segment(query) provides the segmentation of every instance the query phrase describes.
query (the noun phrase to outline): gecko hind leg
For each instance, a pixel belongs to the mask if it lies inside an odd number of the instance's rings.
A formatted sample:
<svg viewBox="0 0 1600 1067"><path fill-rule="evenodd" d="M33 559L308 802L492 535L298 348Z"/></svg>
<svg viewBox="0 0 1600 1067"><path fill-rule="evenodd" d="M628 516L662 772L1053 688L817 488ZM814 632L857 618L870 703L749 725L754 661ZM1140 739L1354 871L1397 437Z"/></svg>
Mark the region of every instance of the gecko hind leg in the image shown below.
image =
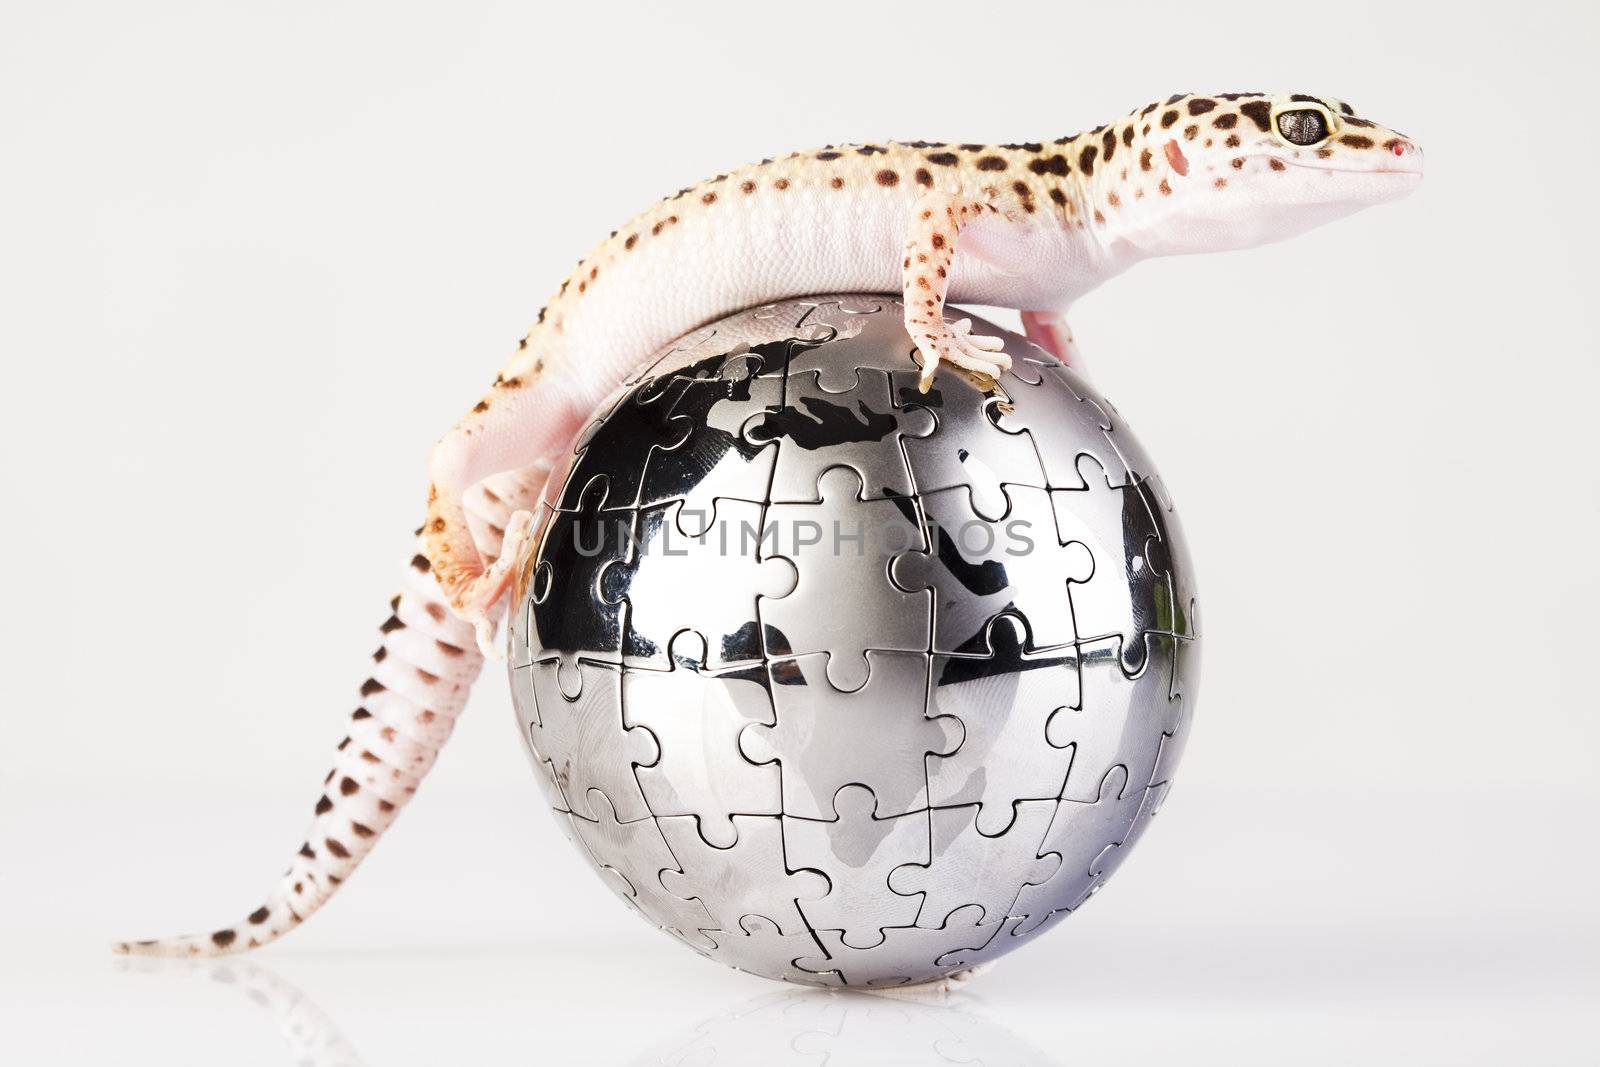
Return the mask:
<svg viewBox="0 0 1600 1067"><path fill-rule="evenodd" d="M463 595L468 608L460 615L473 625L475 639L480 652L489 660L502 660L505 654L496 641L498 612L494 609L510 585L518 558L529 538L533 520L532 512L519 509L510 515L502 538L498 556L467 587Z"/></svg>
<svg viewBox="0 0 1600 1067"><path fill-rule="evenodd" d="M1080 372L1085 370L1081 351L1075 341L1063 311L1022 311L1021 316L1025 334L1030 340L1055 356L1065 365Z"/></svg>
<svg viewBox="0 0 1600 1067"><path fill-rule="evenodd" d="M520 373L502 374L486 397L437 443L430 457L429 515L423 531L427 555L453 614L473 625L477 643L491 656L496 606L509 586L518 556L530 533L533 513L522 509L511 513L504 524L498 559L481 554L469 529L462 499L472 486L493 474L543 465L572 436L592 402L574 394L577 384L571 377L541 373L548 362L542 357Z"/></svg>

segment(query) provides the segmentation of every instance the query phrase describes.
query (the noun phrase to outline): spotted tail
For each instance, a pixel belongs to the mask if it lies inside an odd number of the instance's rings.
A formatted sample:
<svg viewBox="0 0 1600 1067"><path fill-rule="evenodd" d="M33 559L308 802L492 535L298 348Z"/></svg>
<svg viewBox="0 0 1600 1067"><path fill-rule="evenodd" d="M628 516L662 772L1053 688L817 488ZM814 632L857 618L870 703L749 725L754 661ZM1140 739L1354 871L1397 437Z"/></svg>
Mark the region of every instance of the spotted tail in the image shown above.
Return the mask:
<svg viewBox="0 0 1600 1067"><path fill-rule="evenodd" d="M315 808L311 827L281 880L263 904L237 924L202 935L114 944L116 952L140 956L197 957L226 955L265 945L296 927L323 905L354 872L415 792L450 735L483 663L471 624L453 616L433 575L419 539L402 591L392 599L369 678L360 686L360 704L352 714ZM537 482L526 472L493 476L467 494L465 503L472 534L486 560L494 560L511 511L536 498Z"/></svg>

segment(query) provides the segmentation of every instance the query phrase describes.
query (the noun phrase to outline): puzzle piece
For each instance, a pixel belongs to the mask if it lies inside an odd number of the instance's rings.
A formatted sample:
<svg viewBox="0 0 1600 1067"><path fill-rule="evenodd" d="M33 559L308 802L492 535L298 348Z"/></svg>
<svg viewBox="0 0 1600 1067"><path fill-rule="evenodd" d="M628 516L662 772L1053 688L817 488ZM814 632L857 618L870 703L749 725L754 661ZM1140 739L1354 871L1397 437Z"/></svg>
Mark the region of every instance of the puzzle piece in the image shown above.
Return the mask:
<svg viewBox="0 0 1600 1067"><path fill-rule="evenodd" d="M513 702L527 742L525 749L542 794L553 809L565 812L568 806L549 760L545 759L533 743L534 731L542 726L537 704L541 693L550 693L554 695L545 699L564 700L568 699L561 689L560 681L561 663L555 660L548 660L513 669L513 673L523 675L524 681L511 685ZM574 696L581 695L581 675L575 666L572 671L577 680Z"/></svg>
<svg viewBox="0 0 1600 1067"><path fill-rule="evenodd" d="M1025 919L1012 931L1020 936L1034 932L1057 916L1073 910L1097 890L1104 880L1097 868L1106 849L1125 838L1144 799L1144 787L1130 784L1128 769L1118 764L1106 772L1091 803L1065 799L1059 801L1039 851L1041 857L1055 854L1061 859L1056 873L1037 884L1024 885L1010 909L1011 916Z"/></svg>
<svg viewBox="0 0 1600 1067"><path fill-rule="evenodd" d="M688 426L670 421L671 402L645 403L640 400L656 382L650 378L637 385L618 389L609 405L601 404L601 413L580 431L572 447L572 455L563 463L569 470L562 482L553 477L546 483L546 501L563 511L581 510L584 498L597 493L599 510L627 509L637 506L646 457L655 447L668 448L680 446L687 435Z"/></svg>
<svg viewBox="0 0 1600 1067"><path fill-rule="evenodd" d="M927 436L934 429L934 418L924 409L899 409L892 403L885 374L858 370L859 381L847 391L833 392L820 387L818 371L789 374L781 410L754 414L744 426L744 438L757 447L780 441L772 484L771 501L783 503L814 503L822 500L818 483L827 468L844 465L855 471L863 484L862 499L908 497L912 493L911 475L900 445L903 435Z"/></svg>
<svg viewBox="0 0 1600 1067"><path fill-rule="evenodd" d="M738 835L729 813L776 815L781 812L780 774L777 766L754 766L739 753L739 733L751 723L775 723L765 666L758 665L714 673L699 668L706 656L704 638L694 632L679 632L670 643L672 669L668 671L627 670L622 679L623 724L647 728L658 746L659 758L635 769L638 785L653 815L698 817L699 833L711 844L725 848L734 844Z"/></svg>
<svg viewBox="0 0 1600 1067"><path fill-rule="evenodd" d="M957 961L941 967L947 973L972 965L967 960L978 957L1003 926L1000 922L981 924L982 908L974 904L955 910L940 927L901 926L882 929L880 938L869 945L851 944L839 929L816 929L816 935L826 954L826 958L797 958L796 965L806 969L836 968L847 985L878 986L904 984L914 977L923 978L938 959L951 956Z"/></svg>
<svg viewBox="0 0 1600 1067"><path fill-rule="evenodd" d="M948 973L977 967L1004 954L1011 946L1009 939L1015 936L1017 930L1025 920L1022 916L1012 916L999 921L997 929L983 943L970 948L953 949L936 958L935 965ZM986 923L973 929L980 933L990 924Z"/></svg>
<svg viewBox="0 0 1600 1067"><path fill-rule="evenodd" d="M737 930L740 918L758 910L784 934L803 934L807 929L797 903L822 898L830 889L828 878L816 870L790 870L785 858L782 826L778 817L732 815L736 838L730 847L716 847L704 841L692 817L658 817L658 825L682 871L663 871L661 881L667 891L684 899L698 899L721 930Z"/></svg>
<svg viewBox="0 0 1600 1067"><path fill-rule="evenodd" d="M1120 413L1108 398L1098 392L1086 379L1071 368L1063 366L1056 371L1067 383L1072 392L1094 412L1099 427L1117 460L1115 467L1106 461L1101 464L1108 471L1115 470L1114 484L1130 484L1143 481L1155 474L1155 467L1147 452L1123 420Z"/></svg>
<svg viewBox="0 0 1600 1067"><path fill-rule="evenodd" d="M831 393L843 393L855 388L865 373L898 371L912 365L913 344L903 328L903 305L900 298L880 297L863 297L855 304L849 300L820 302L812 306L799 325L802 330L824 323L836 329L836 336L830 340L826 351L815 349L796 353L790 367L791 377L817 372L819 388Z"/></svg>
<svg viewBox="0 0 1600 1067"><path fill-rule="evenodd" d="M931 859L927 865L907 865L890 872L889 887L897 894L923 897L916 926L942 926L948 916L961 907L974 904L982 908L984 923L1003 921L1016 896L1019 883L1009 880L1014 873L1024 881L1043 882L1058 866L1036 854L1054 814L1056 800L1019 800L1011 824L993 836L981 832L978 805L931 809ZM998 759L993 765L997 770L1007 765Z"/></svg>
<svg viewBox="0 0 1600 1067"><path fill-rule="evenodd" d="M963 486L970 493L972 511L991 521L999 521L1008 511L1005 484L1045 486L1045 475L1028 434L1009 432L1001 426L1003 394L995 390L982 391L957 376L941 376L926 394L919 392L919 372L910 369L892 374L895 403L902 408L923 408L933 413L937 427L925 437L905 436L903 446L918 492L925 494Z"/></svg>
<svg viewBox="0 0 1600 1067"><path fill-rule="evenodd" d="M1094 557L1082 541L1058 538L1056 519L1046 490L1012 485L1009 512L993 523L975 512L961 489L923 494L921 500L928 523L927 538L932 551L901 553L890 566L894 584L905 590L935 590L933 650L937 653L983 653L988 622L1003 611L1014 611L1026 619L1031 649L1071 644L1076 636L1067 583L1088 581L1094 573Z"/></svg>
<svg viewBox="0 0 1600 1067"><path fill-rule="evenodd" d="M873 814L878 802L868 787L854 784L840 789L830 805L838 813L831 821L784 816L783 838L788 864L818 870L827 876L832 886L826 896L800 903L800 909L811 929L828 928L841 932L839 936L858 946L879 942L881 927L915 923L920 901L893 893L887 884L890 872L901 865L928 862L929 826L926 810L883 818Z"/></svg>
<svg viewBox="0 0 1600 1067"><path fill-rule="evenodd" d="M782 367L789 345L776 343L754 347L735 357L723 357L687 368L697 376L673 378L669 392L671 407L668 422L683 429L682 439L672 448L650 448L638 498L642 507L682 498L687 511L709 512L718 496L762 502L767 498L778 450L776 444L750 442L740 432L747 421L783 408L785 384L781 379L756 377L760 369L770 364Z"/></svg>
<svg viewBox="0 0 1600 1067"><path fill-rule="evenodd" d="M1192 628L1171 581L1172 567L1165 550L1166 515L1138 485L1111 487L1094 458L1084 454L1077 462L1087 487L1077 490L1052 490L1049 495L1059 539L1086 545L1093 562L1091 574L1070 586L1071 614L1079 642L1117 635L1124 638L1125 670L1138 671L1145 649L1138 636L1150 630L1188 634Z"/></svg>
<svg viewBox="0 0 1600 1067"><path fill-rule="evenodd" d="M1124 765L1133 785L1141 788L1152 781L1163 735L1172 735L1178 730L1185 704L1169 699L1173 640L1163 635L1147 635L1151 654L1143 656L1140 671L1130 676L1123 668L1122 638L1102 639L1078 645L1082 700L1077 709L1060 713L1050 721L1048 735L1053 745L1073 744L1075 753L1063 797L1078 801L1093 801L1100 793L1102 777L1115 765Z"/></svg>
<svg viewBox="0 0 1600 1067"><path fill-rule="evenodd" d="M739 500L717 499L713 519L700 536L691 536L678 525L681 500L638 511L634 552L628 560L611 563L602 577L604 601L611 604L626 602L629 608L623 650L625 664L665 669L671 665L668 651L673 635L687 628L705 637L708 667L715 668L762 658L756 597L783 597L793 590L797 574L788 560L758 557L762 505ZM715 573L719 581L708 584L704 578Z"/></svg>
<svg viewBox="0 0 1600 1067"><path fill-rule="evenodd" d="M687 939L695 938L696 932L713 928L712 918L698 900L685 900L666 891L661 880L662 871L680 870L654 820L648 817L633 821L619 821L615 808L604 793L594 789L585 799L585 807L595 812L593 822L575 815L569 816L573 828L596 863L613 870L624 879L631 893L627 895L631 903L651 921Z"/></svg>
<svg viewBox="0 0 1600 1067"><path fill-rule="evenodd" d="M903 332L900 299L881 295L864 296L783 301L756 311L754 319L780 332L791 332L796 339L811 343L805 348L796 347L788 370L803 375L814 370L821 374L823 388L831 392L843 392L855 387L857 369L900 369L903 364L889 366L891 359L909 357L902 352L885 357L883 350L886 340L892 349L896 330ZM829 346L824 354L818 346ZM906 352L911 347L906 337Z"/></svg>
<svg viewBox="0 0 1600 1067"><path fill-rule="evenodd" d="M949 753L960 743L961 725L950 717L926 717L927 665L924 653L868 651L869 679L858 691L840 692L827 681L827 653L770 662L776 725L748 725L740 736L741 752L755 764L777 761L782 772L783 813L810 819L835 819L834 796L843 786L865 786L876 797L881 817L913 811L928 806L924 755Z"/></svg>
<svg viewBox="0 0 1600 1067"><path fill-rule="evenodd" d="M607 568L627 558L633 522L630 513L599 510L601 493L597 487L581 498L581 510L549 512L541 533L532 578L527 643L530 656L538 659L555 652L570 668L579 656L606 661L620 661L622 649L622 614L616 605L604 600L599 579Z"/></svg>
<svg viewBox="0 0 1600 1067"><path fill-rule="evenodd" d="M748 972L772 979L831 985L843 984L836 972L824 968L819 971L801 969L793 962L800 956L814 956L819 947L810 933L786 934L774 923L763 916L752 914L743 917L734 931L712 930L708 934L715 946L708 954L726 964ZM789 966L773 969L771 962L776 959L790 960ZM768 1060L731 1059L730 1063L764 1063Z"/></svg>
<svg viewBox="0 0 1600 1067"><path fill-rule="evenodd" d="M654 764L660 751L650 730L624 727L620 689L621 672L614 666L582 662L576 667L582 679L581 692L574 700L564 696L554 664L536 664L533 680L539 720L527 724L527 736L535 754L550 767L550 774L566 803L560 806L582 819L593 820L600 816L587 806L590 790L604 793L622 821L629 822L651 816L650 809L634 777L633 764Z"/></svg>
<svg viewBox="0 0 1600 1067"><path fill-rule="evenodd" d="M648 358L623 380L626 386L634 386L648 378L658 376L663 369L684 365L711 353L711 345L722 342L721 331L724 324L702 326L689 332L663 348L652 358ZM729 348L733 347L731 343L723 346Z"/></svg>
<svg viewBox="0 0 1600 1067"><path fill-rule="evenodd" d="M1081 698L1076 651L1030 655L1025 653L1026 632L1020 620L1007 614L993 619L987 631L992 655L982 658L935 656L928 714L954 716L965 730L961 746L948 755L927 757L930 804L938 806L981 804L976 826L982 834L1001 834L1012 822L1016 800L1053 800L1060 796L1074 758L1070 739L1058 745L1049 738L1048 726L1061 708L1077 707Z"/></svg>
<svg viewBox="0 0 1600 1067"><path fill-rule="evenodd" d="M1111 484L1119 487L1137 483L1155 472L1142 446L1122 422L1115 408L1076 372L1057 361L1041 364L1039 379L1031 388L1009 388L998 413L997 423L1009 433L1027 433L1035 445L1048 488L1084 488L1078 474L1078 456L1089 455L1107 473Z"/></svg>
<svg viewBox="0 0 1600 1067"><path fill-rule="evenodd" d="M867 682L866 650L921 651L928 647L932 606L928 592L905 592L888 579L889 562L902 551L922 549L924 542L914 506L909 499L864 501L856 498L863 485L854 469L831 469L822 474L820 486L825 502L818 504L772 504L766 509L767 526L774 534L773 551L793 563L799 579L792 592L781 599L761 601L760 610L768 655L778 656L829 652L828 675L835 688L853 690ZM869 597L875 611L869 623L853 613L839 610L840 596L847 590Z"/></svg>

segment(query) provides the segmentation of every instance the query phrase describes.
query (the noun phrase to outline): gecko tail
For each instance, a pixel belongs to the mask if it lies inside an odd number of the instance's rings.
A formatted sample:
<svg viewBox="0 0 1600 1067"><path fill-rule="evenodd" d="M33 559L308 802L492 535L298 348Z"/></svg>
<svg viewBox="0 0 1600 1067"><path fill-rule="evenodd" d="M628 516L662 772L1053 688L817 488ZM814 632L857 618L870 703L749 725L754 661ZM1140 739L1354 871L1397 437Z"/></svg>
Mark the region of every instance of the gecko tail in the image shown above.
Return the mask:
<svg viewBox="0 0 1600 1067"><path fill-rule="evenodd" d="M291 931L318 910L347 881L415 793L449 737L483 663L471 622L455 616L434 576L420 536L401 592L392 599L369 676L360 687L360 704L352 714L314 808L311 826L281 879L262 904L236 924L202 934L156 940L115 942L113 952L130 956L195 958L224 956L263 946ZM513 515L526 500L536 499L537 485L520 471L491 477L468 493L465 501L474 539L488 560L495 560Z"/></svg>

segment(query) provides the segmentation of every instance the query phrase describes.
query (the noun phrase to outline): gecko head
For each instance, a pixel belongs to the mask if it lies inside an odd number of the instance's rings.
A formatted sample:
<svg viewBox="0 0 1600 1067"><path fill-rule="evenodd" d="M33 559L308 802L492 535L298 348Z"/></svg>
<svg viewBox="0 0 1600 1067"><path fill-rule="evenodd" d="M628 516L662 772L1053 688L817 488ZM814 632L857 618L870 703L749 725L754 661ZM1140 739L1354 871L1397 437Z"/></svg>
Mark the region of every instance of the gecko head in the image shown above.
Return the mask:
<svg viewBox="0 0 1600 1067"><path fill-rule="evenodd" d="M1118 195L1120 203L1136 202L1123 227L1131 242L1152 252L1171 253L1249 247L1281 240L1363 208L1404 196L1418 186L1424 169L1421 148L1403 134L1357 115L1350 105L1331 97L1301 93L1283 94L1227 93L1208 96L1183 94L1145 108L1124 121L1137 166L1126 167L1126 182L1135 187Z"/></svg>

